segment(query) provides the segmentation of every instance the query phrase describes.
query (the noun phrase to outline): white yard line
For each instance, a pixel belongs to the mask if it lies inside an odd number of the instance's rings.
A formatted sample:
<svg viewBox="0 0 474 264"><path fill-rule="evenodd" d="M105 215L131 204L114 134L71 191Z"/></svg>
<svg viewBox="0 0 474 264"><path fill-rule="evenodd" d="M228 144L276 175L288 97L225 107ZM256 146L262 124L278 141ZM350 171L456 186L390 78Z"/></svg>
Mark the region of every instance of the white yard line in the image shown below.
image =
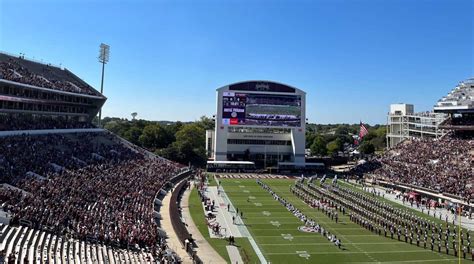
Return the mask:
<svg viewBox="0 0 474 264"><path fill-rule="evenodd" d="M260 263L264 264L268 263L263 254L261 250L255 241L245 225L240 225L238 226L242 235L248 238L251 245L259 259ZM230 206L234 211L236 210L226 192L224 190L223 193L222 197L226 203L230 204ZM242 224L243 222L241 218Z"/></svg>
<svg viewBox="0 0 474 264"><path fill-rule="evenodd" d="M322 224L324 226L326 230L330 230L333 234L337 234L340 238L342 238L350 243L354 243L345 235L341 234L341 233L337 231L339 230L334 228L329 225L331 223L324 221L326 220L319 220L322 218L319 218L318 222ZM370 259L373 261L378 262L378 260L374 257L370 255L370 253L365 251L359 247L355 244L353 244L354 248L355 248L361 252L352 252L355 253L359 253L364 254ZM281 194L286 192L275 186L271 186L269 185L273 190L277 190ZM298 201L308 206L304 201L290 193L289 195L293 197ZM310 215L314 217L316 216L316 212L309 212L305 215Z"/></svg>
<svg viewBox="0 0 474 264"><path fill-rule="evenodd" d="M439 261L448 262L458 262L458 260L456 259L441 259L443 260L435 259L428 259L426 260L414 260L398 261L394 261L370 262L350 262L353 264L360 264L379 263L388 263L386 264L393 263L393 264L400 263L416 263L435 262L441 262Z"/></svg>
<svg viewBox="0 0 474 264"><path fill-rule="evenodd" d="M314 243L275 243L277 244L272 243L268 244L264 243L260 243L260 245L271 246L290 245L325 245L333 247L333 245L326 242L318 242ZM371 245L390 244L405 244L404 242L400 241L395 241L391 242L379 242L363 243L365 242L357 243L345 243L345 245L349 244L354 245L354 244L365 245Z"/></svg>
<svg viewBox="0 0 474 264"><path fill-rule="evenodd" d="M375 234L373 235L345 235L345 237L368 237L377 236L377 237L379 236ZM307 235L291 235L294 237L312 237L311 233L307 233ZM259 235L259 237L281 237L281 235Z"/></svg>
<svg viewBox="0 0 474 264"><path fill-rule="evenodd" d="M397 253L405 253L424 252L428 252L425 250L409 250L411 251L404 250L406 251L400 250L402 251L371 251L366 252L364 251L360 252L346 251L326 252L320 252L322 251L314 252L307 252L308 254L315 255L319 255L346 254L376 254ZM273 252L275 253L270 252L266 252L267 255L293 255L296 253L282 252ZM439 258L438 261L440 261ZM445 259L440 259L443 260Z"/></svg>

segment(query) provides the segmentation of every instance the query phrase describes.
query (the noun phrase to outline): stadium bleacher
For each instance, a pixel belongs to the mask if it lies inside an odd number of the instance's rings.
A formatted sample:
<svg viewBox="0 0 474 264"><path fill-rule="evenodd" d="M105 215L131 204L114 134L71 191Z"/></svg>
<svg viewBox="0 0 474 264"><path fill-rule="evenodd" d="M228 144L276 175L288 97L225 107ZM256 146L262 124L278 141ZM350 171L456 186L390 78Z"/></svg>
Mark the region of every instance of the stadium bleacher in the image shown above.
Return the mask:
<svg viewBox="0 0 474 264"><path fill-rule="evenodd" d="M153 263L154 258L150 253L143 250L131 251L118 248L104 244L96 244L56 235L39 230L21 226L17 227L8 225L0 224L0 260L5 259L9 263L16 263L15 261L26 263L119 263Z"/></svg>
<svg viewBox="0 0 474 264"><path fill-rule="evenodd" d="M470 110L474 109L474 77L466 80L462 81L452 90L445 96L438 101L434 107L434 111L466 110Z"/></svg>
<svg viewBox="0 0 474 264"><path fill-rule="evenodd" d="M159 233L155 217L154 205L155 197L165 183L181 169L178 165L160 158L153 159L125 145L111 133L81 133L9 136L0 138L0 203L4 211L11 215L10 225L2 225L0 237L0 258L14 260L29 259L28 263L45 262L64 262L69 257L81 262L118 263L148 263L155 259L176 258L167 247Z"/></svg>
<svg viewBox="0 0 474 264"><path fill-rule="evenodd" d="M182 166L157 156L93 125L92 121L105 101L105 97L67 69L26 59L22 56L18 57L0 53L0 259L1 263L179 263L179 257L168 246L165 239L166 233L160 228L159 197L175 180L184 177Z"/></svg>
<svg viewBox="0 0 474 264"><path fill-rule="evenodd" d="M66 69L64 69L48 64L44 64L25 59L22 57L14 57L0 52L0 79L26 84L34 86L67 92L91 95L101 95L97 91Z"/></svg>
<svg viewBox="0 0 474 264"><path fill-rule="evenodd" d="M0 131L30 130L45 129L61 129L84 128L94 128L95 126L89 122L81 121L77 118L66 118L62 116L36 116L25 114L0 114Z"/></svg>
<svg viewBox="0 0 474 264"><path fill-rule="evenodd" d="M413 187L426 191L443 194L449 197L464 201L469 203L474 197L474 85L474 77L461 82L445 96L438 100L434 107L434 112L444 113L450 116L440 124L437 129L445 131L444 135L440 138L432 138L420 137L407 139L374 159L353 168L350 173L361 176L369 172L383 180Z"/></svg>
<svg viewBox="0 0 474 264"><path fill-rule="evenodd" d="M473 167L474 159L474 139L471 137L461 137L450 134L440 139L421 138L416 138L408 140L399 144L394 148L375 159L354 168L352 172L359 175L366 173L371 173L378 176L382 179L405 184L408 184L433 191L435 193L444 193L455 196L459 199L468 201L474 197Z"/></svg>

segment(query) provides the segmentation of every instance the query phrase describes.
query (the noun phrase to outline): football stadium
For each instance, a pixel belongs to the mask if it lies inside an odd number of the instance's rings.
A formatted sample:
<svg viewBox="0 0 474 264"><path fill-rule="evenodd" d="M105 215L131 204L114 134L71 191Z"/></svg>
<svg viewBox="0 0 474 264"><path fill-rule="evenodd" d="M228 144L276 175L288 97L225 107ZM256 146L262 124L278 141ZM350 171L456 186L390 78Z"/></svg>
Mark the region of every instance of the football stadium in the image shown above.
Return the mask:
<svg viewBox="0 0 474 264"><path fill-rule="evenodd" d="M442 5L438 2L383 5L369 1L331 4L321 1L293 3L268 1L231 1L222 8L216 1L175 5L169 1L102 4L96 1L72 2L67 7L46 1L0 4L0 162L0 264L133 264L137 263L232 264L336 264L340 263L433 264L474 263L474 98L474 83L472 61L472 25L470 39L458 26L473 16L473 4L461 1ZM85 46L99 46L100 75L90 64ZM110 61L110 45L94 43L99 37L116 48L117 63ZM464 46L446 46L460 36L470 54L460 54ZM42 57L64 58L65 65L51 63ZM419 10L433 13L431 18ZM470 14L459 17L460 10ZM444 14L453 21L440 19ZM21 48L32 54L18 53ZM284 22L277 18L284 12Z"/></svg>
<svg viewBox="0 0 474 264"><path fill-rule="evenodd" d="M411 137L383 152L340 173L328 167L314 171L314 162L306 162L305 155L295 151L304 149L305 119L305 92L277 82L261 81L242 82L217 89L218 115L210 139L211 152L206 168L194 167L169 160L132 143L108 130L93 124L93 120L107 98L67 69L1 53L0 142L1 202L0 251L4 262L13 263L340 263L471 263L474 257L471 240L474 224L472 217L474 140L474 79L463 81L435 104L434 111L444 114L444 120L437 126L445 132L439 137ZM365 126L361 125L359 137L363 140ZM393 133L404 134L403 129L394 129ZM276 153L275 146L283 148Z"/></svg>

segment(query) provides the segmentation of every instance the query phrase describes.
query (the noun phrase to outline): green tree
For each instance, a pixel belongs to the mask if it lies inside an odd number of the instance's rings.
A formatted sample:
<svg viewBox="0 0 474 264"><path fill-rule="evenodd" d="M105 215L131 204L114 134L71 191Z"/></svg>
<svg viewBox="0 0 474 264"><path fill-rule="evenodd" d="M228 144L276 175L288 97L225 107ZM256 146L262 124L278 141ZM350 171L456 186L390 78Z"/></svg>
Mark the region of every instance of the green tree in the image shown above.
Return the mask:
<svg viewBox="0 0 474 264"><path fill-rule="evenodd" d="M341 150L342 146L341 140L338 138L328 143L326 147L327 147L327 151L329 155L333 155L337 154L338 151Z"/></svg>
<svg viewBox="0 0 474 264"><path fill-rule="evenodd" d="M314 133L306 133L305 138L306 136L306 146L304 147L309 148L310 148L314 141L316 137L316 134Z"/></svg>
<svg viewBox="0 0 474 264"><path fill-rule="evenodd" d="M141 135L139 138L139 140L144 147L153 150L166 147L171 143L170 136L167 130L162 127L164 126L157 124L152 124L145 126Z"/></svg>
<svg viewBox="0 0 474 264"><path fill-rule="evenodd" d="M312 156L325 156L327 153L326 142L324 138L320 135L318 135L314 140L310 148Z"/></svg>
<svg viewBox="0 0 474 264"><path fill-rule="evenodd" d="M128 121L119 120L115 119L116 120L111 120L105 123L102 124L104 124L104 128L112 132L113 133L118 135L124 137L125 132L130 129L131 125Z"/></svg>
<svg viewBox="0 0 474 264"><path fill-rule="evenodd" d="M376 150L383 150L386 146L386 138L384 137L376 137L369 142L372 144L373 144Z"/></svg>
<svg viewBox="0 0 474 264"><path fill-rule="evenodd" d="M374 145L370 142L366 141L363 141L359 147L359 151L364 154L373 154L375 150L375 149Z"/></svg>
<svg viewBox="0 0 474 264"><path fill-rule="evenodd" d="M386 126L380 126L375 130L375 134L376 133L378 137L385 137L386 135L387 130Z"/></svg>
<svg viewBox="0 0 474 264"><path fill-rule="evenodd" d="M195 122L205 130L211 130L215 128L215 124L213 119L205 116L201 116L199 121Z"/></svg>
<svg viewBox="0 0 474 264"><path fill-rule="evenodd" d="M197 123L183 125L181 129L176 133L176 141L172 145L178 152L177 154L179 162L186 163L190 162L194 165L201 166L205 165L207 158L205 150L205 130L203 126Z"/></svg>
<svg viewBox="0 0 474 264"><path fill-rule="evenodd" d="M123 137L134 144L142 146L141 141L140 143L139 139L142 133L142 129L141 129L137 127L130 127L129 129L124 132Z"/></svg>
<svg viewBox="0 0 474 264"><path fill-rule="evenodd" d="M179 151L176 145L174 144L172 144L166 148L159 150L155 151L156 154L165 158L171 160L175 161L180 162L181 157L179 155Z"/></svg>
<svg viewBox="0 0 474 264"><path fill-rule="evenodd" d="M340 135L344 136L349 134L349 129L348 125L342 124L344 125L340 125L336 128L335 133L335 135L339 136Z"/></svg>

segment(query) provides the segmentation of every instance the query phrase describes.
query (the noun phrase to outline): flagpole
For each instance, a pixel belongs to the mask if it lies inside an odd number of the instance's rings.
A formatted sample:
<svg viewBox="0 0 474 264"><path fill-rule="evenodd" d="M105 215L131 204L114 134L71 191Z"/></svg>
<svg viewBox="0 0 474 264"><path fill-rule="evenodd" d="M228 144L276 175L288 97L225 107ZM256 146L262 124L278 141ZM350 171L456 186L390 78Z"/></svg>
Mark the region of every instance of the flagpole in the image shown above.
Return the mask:
<svg viewBox="0 0 474 264"><path fill-rule="evenodd" d="M461 264L461 214L462 208L460 204L459 209L459 218L458 235L459 233L458 238L458 248L459 248L458 252L458 256L459 264Z"/></svg>

